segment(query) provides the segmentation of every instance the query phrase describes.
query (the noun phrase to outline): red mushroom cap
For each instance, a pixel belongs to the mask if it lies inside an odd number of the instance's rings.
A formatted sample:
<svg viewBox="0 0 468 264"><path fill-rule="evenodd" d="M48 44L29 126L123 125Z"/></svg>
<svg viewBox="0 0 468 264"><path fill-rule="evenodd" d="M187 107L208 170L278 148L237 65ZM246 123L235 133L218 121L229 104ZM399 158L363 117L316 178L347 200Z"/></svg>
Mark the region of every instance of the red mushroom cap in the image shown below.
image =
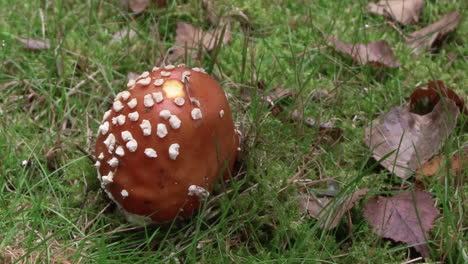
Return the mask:
<svg viewBox="0 0 468 264"><path fill-rule="evenodd" d="M203 69L169 65L161 69L156 67L150 72L145 72L134 81L129 81L127 90L118 94L111 109L104 114L103 121L99 129L96 145L96 151L98 172L101 183L107 194L131 216L143 216L157 222L173 220L177 215L188 216L200 206L200 202L211 190L213 184L218 177L226 174L232 169L237 153L239 142L235 129L231 111L224 92L215 80L205 73Z"/></svg>

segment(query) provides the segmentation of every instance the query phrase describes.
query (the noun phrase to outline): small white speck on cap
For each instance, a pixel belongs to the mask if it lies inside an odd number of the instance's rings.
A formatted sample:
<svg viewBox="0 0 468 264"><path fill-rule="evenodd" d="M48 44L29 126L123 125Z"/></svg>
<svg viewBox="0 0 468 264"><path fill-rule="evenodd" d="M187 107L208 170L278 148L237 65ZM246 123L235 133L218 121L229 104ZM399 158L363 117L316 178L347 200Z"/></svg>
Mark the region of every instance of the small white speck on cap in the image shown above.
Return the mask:
<svg viewBox="0 0 468 264"><path fill-rule="evenodd" d="M117 122L120 126L124 125L126 120L126 116L122 115L120 115L116 117L117 121Z"/></svg>
<svg viewBox="0 0 468 264"><path fill-rule="evenodd" d="M160 117L166 120L171 117L172 114L171 113L169 110L161 110L159 114Z"/></svg>
<svg viewBox="0 0 468 264"><path fill-rule="evenodd" d="M133 139L133 137L130 131L122 131L121 134L122 139L126 142L131 141L129 140Z"/></svg>
<svg viewBox="0 0 468 264"><path fill-rule="evenodd" d="M156 93L152 93L153 98L157 104L158 103L159 103L163 101L164 97L163 98L163 93L161 92L154 92Z"/></svg>
<svg viewBox="0 0 468 264"><path fill-rule="evenodd" d="M197 99L193 97L190 97L190 99L191 103L197 106L198 107L200 107L200 101Z"/></svg>
<svg viewBox="0 0 468 264"><path fill-rule="evenodd" d="M177 97L174 99L174 103L179 106L183 106L185 102L185 99L181 97Z"/></svg>
<svg viewBox="0 0 468 264"><path fill-rule="evenodd" d="M114 168L118 166L119 162L117 158L115 157L111 158L110 161L109 159L107 163L112 167L114 167Z"/></svg>
<svg viewBox="0 0 468 264"><path fill-rule="evenodd" d="M191 71L184 71L182 74L183 78L185 76L190 76L191 75Z"/></svg>
<svg viewBox="0 0 468 264"><path fill-rule="evenodd" d="M192 119L197 120L197 119L201 119L202 117L202 113L200 109L198 108L194 108L193 110L192 108L191 115Z"/></svg>
<svg viewBox="0 0 468 264"><path fill-rule="evenodd" d="M126 144L127 149L131 152L135 152L137 150L138 144L136 140L132 138L132 139L129 140Z"/></svg>
<svg viewBox="0 0 468 264"><path fill-rule="evenodd" d="M127 190L123 189L121 192L122 197L124 198L128 197L129 194Z"/></svg>
<svg viewBox="0 0 468 264"><path fill-rule="evenodd" d="M137 79L142 78L147 78L149 76L149 72L147 71L143 72Z"/></svg>
<svg viewBox="0 0 468 264"><path fill-rule="evenodd" d="M157 79L154 81L154 85L156 86L160 86L164 83L164 79L159 78L161 79Z"/></svg>
<svg viewBox="0 0 468 264"><path fill-rule="evenodd" d="M109 153L112 153L113 149L114 151L115 142L116 144L116 139L114 135L115 134L110 133L106 139L103 143L105 144L107 148Z"/></svg>
<svg viewBox="0 0 468 264"><path fill-rule="evenodd" d="M110 115L112 111L113 110L109 110L105 112L103 116L103 121L107 119Z"/></svg>
<svg viewBox="0 0 468 264"><path fill-rule="evenodd" d="M168 133L168 132L167 128L165 124L159 123L157 126L157 136L161 138L164 138Z"/></svg>
<svg viewBox="0 0 468 264"><path fill-rule="evenodd" d="M220 110L219 115L221 118L224 116L224 110Z"/></svg>
<svg viewBox="0 0 468 264"><path fill-rule="evenodd" d="M132 87L135 85L135 81L136 80L132 79L130 80L129 80L127 84L127 88L131 88Z"/></svg>
<svg viewBox="0 0 468 264"><path fill-rule="evenodd" d="M131 109L135 108L137 105L137 100L138 99L134 98L130 100L127 104Z"/></svg>
<svg viewBox="0 0 468 264"><path fill-rule="evenodd" d="M135 112L129 113L128 116L131 121L137 121L139 118L139 114L136 110Z"/></svg>
<svg viewBox="0 0 468 264"><path fill-rule="evenodd" d="M102 135L106 135L108 133L109 129L109 122L107 121L105 122L101 125L99 127L99 131L100 131Z"/></svg>
<svg viewBox="0 0 468 264"><path fill-rule="evenodd" d="M168 151L170 159L175 160L176 160L177 156L179 155L180 145L176 143L172 144L171 144Z"/></svg>
<svg viewBox="0 0 468 264"><path fill-rule="evenodd" d="M151 94L146 94L144 97L144 106L147 107L152 107L154 105L154 101Z"/></svg>
<svg viewBox="0 0 468 264"><path fill-rule="evenodd" d="M115 125L117 124L117 117L113 117L112 120L112 124Z"/></svg>
<svg viewBox="0 0 468 264"><path fill-rule="evenodd" d="M161 76L166 77L170 76L172 74L170 72L166 71L162 71L160 72Z"/></svg>
<svg viewBox="0 0 468 264"><path fill-rule="evenodd" d="M166 70L172 70L176 67L173 65L168 65L163 68Z"/></svg>
<svg viewBox="0 0 468 264"><path fill-rule="evenodd" d="M144 136L148 136L151 135L151 122L150 124L149 120L142 120L141 124L140 125L141 128Z"/></svg>
<svg viewBox="0 0 468 264"><path fill-rule="evenodd" d="M116 101L114 101L113 106L114 111L116 112L120 112L124 107L124 106L120 100Z"/></svg>
<svg viewBox="0 0 468 264"><path fill-rule="evenodd" d="M161 70L159 69L161 68L156 66L152 68L153 73L155 71Z"/></svg>
<svg viewBox="0 0 468 264"><path fill-rule="evenodd" d="M181 120L175 115L171 115L169 119L170 126L174 129L176 129L180 128L181 124Z"/></svg>
<svg viewBox="0 0 468 264"><path fill-rule="evenodd" d="M202 72L202 69L198 67L193 67L192 70L196 72Z"/></svg>
<svg viewBox="0 0 468 264"><path fill-rule="evenodd" d="M116 149L115 154L121 157L123 157L125 154L125 152L122 146L118 146Z"/></svg>
<svg viewBox="0 0 468 264"><path fill-rule="evenodd" d="M108 174L109 175L103 176L102 177L102 183L105 185L109 183L112 183L113 182L113 178L114 176L113 172L110 171Z"/></svg>
<svg viewBox="0 0 468 264"><path fill-rule="evenodd" d="M191 196L196 196L200 198L205 198L209 196L210 194L207 190L200 186L194 185L190 185L188 189L188 195Z"/></svg>
<svg viewBox="0 0 468 264"><path fill-rule="evenodd" d="M98 159L102 160L104 158L104 154L105 153L101 152L98 157Z"/></svg>
<svg viewBox="0 0 468 264"><path fill-rule="evenodd" d="M185 67L187 65L185 64L178 64L177 67Z"/></svg>
<svg viewBox="0 0 468 264"><path fill-rule="evenodd" d="M150 84L151 82L151 77L146 77L148 78L141 79L136 82L140 84L141 84L145 86Z"/></svg>
<svg viewBox="0 0 468 264"><path fill-rule="evenodd" d="M150 148L146 148L144 151L144 153L147 157L152 158L156 158L158 156L156 151L154 149Z"/></svg>
<svg viewBox="0 0 468 264"><path fill-rule="evenodd" d="M129 91L124 91L118 94L121 96L117 96L123 99L124 101L128 100L128 99L130 96L131 95Z"/></svg>
<svg viewBox="0 0 468 264"><path fill-rule="evenodd" d="M101 166L101 162L99 161L100 160L96 161L94 165L95 165L96 168L99 168ZM24 166L24 165L23 164L23 166Z"/></svg>

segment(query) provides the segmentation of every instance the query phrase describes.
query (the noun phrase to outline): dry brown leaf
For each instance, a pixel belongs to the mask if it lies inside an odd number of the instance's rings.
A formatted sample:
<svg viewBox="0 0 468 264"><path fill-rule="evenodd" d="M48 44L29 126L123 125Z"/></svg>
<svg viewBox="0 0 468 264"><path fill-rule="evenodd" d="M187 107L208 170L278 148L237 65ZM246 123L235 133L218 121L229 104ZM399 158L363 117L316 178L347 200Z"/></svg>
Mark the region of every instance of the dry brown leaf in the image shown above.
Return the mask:
<svg viewBox="0 0 468 264"><path fill-rule="evenodd" d="M434 206L434 202L431 197L430 193L416 189L415 193L409 192L405 192L388 198L382 196L374 197L368 200L364 212L364 216L370 223L377 235L397 241L405 242L409 245L419 244L423 243L428 239L430 230L433 226L434 221L438 215L438 211ZM429 247L425 244L415 246L415 249L425 258L429 257Z"/></svg>
<svg viewBox="0 0 468 264"><path fill-rule="evenodd" d="M148 4L148 0L130 0L129 3L130 8L134 14L139 14L143 12L147 9L149 2Z"/></svg>
<svg viewBox="0 0 468 264"><path fill-rule="evenodd" d="M393 52L386 41L380 40L375 42L371 42L367 44L354 44L346 43L334 37L327 37L327 41L333 45L336 49L352 57L355 62L361 65L371 64L378 67L399 67L401 64L397 61Z"/></svg>
<svg viewBox="0 0 468 264"><path fill-rule="evenodd" d="M176 39L176 43L177 48L173 50L172 54L168 57L170 61L174 61L185 54L187 52L189 58L195 58L197 54L199 47L203 48L201 52L210 51L219 45L222 46L226 45L231 39L231 27L229 22L212 30L205 32L201 28L193 26L193 25L181 22L177 22Z"/></svg>
<svg viewBox="0 0 468 264"><path fill-rule="evenodd" d="M321 227L329 230L334 228L338 225L345 213L354 207L355 202L359 200L362 196L367 195L368 189L361 189L348 196L342 197L334 197L336 198L325 197L315 198L311 196L307 195L300 197L299 204L301 211L307 212L310 216L318 220L322 220Z"/></svg>
<svg viewBox="0 0 468 264"><path fill-rule="evenodd" d="M373 121L371 126L365 129L365 143L372 149L374 159L379 160L386 156L386 159L381 161L381 165L401 178L407 178L412 175L414 171L438 152L445 140L451 133L455 125L459 114L459 110L454 101L450 100L444 102L440 102L436 105L431 113L424 115L420 115L409 112L408 107L404 106L394 107L387 113Z"/></svg>
<svg viewBox="0 0 468 264"><path fill-rule="evenodd" d="M413 24L418 23L421 11L424 6L424 0L382 0L376 3L369 3L367 7L370 12L379 15L385 16L393 19L404 25Z"/></svg>
<svg viewBox="0 0 468 264"><path fill-rule="evenodd" d="M137 35L136 31L131 28L125 28L123 29L118 31L113 35L111 40L110 43L119 43L123 41L124 40L130 40L136 36L138 36Z"/></svg>
<svg viewBox="0 0 468 264"><path fill-rule="evenodd" d="M18 40L27 48L31 50L45 50L50 48L50 44L46 41L42 40L31 39L29 38L17 37Z"/></svg>
<svg viewBox="0 0 468 264"><path fill-rule="evenodd" d="M418 88L410 95L410 99L409 106L411 112L419 114L425 114L430 112L440 100L441 95L446 98L450 99L454 101L461 112L468 112L464 105L464 100L459 96L451 89L444 84L440 79L435 81L430 81L427 85L427 87Z"/></svg>
<svg viewBox="0 0 468 264"><path fill-rule="evenodd" d="M460 22L461 18L460 14L457 12L451 12L442 17L441 19L436 22L425 27L412 33L405 37L406 43L412 48L413 52L417 53L425 50L431 48L436 41L441 39L448 33L456 28Z"/></svg>
<svg viewBox="0 0 468 264"><path fill-rule="evenodd" d="M416 176L417 180L423 180L425 176L431 178L438 174L442 170L446 171L447 160L445 155L439 155L434 157L424 164L422 167L418 169ZM451 157L449 163L449 167L450 173L455 174L461 173L463 171L468 167L468 147L464 147L463 153L457 153ZM445 178L443 174L441 178Z"/></svg>

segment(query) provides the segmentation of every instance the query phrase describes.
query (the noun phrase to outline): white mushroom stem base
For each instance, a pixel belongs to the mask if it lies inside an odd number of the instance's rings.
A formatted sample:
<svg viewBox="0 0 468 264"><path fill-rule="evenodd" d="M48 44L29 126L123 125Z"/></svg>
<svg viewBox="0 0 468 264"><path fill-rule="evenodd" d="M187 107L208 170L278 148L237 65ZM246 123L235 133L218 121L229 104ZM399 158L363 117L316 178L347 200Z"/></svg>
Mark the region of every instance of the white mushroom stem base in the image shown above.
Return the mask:
<svg viewBox="0 0 468 264"><path fill-rule="evenodd" d="M210 194L207 190L202 187L195 185L190 185L188 189L188 195L191 196L196 196L200 198L201 199L207 198Z"/></svg>

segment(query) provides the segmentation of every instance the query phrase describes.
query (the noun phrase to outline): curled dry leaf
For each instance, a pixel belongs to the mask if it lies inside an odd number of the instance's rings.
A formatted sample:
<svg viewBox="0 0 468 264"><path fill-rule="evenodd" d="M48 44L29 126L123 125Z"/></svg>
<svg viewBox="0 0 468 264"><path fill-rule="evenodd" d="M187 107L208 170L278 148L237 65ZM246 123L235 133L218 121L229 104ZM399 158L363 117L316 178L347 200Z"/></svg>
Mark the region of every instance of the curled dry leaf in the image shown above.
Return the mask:
<svg viewBox="0 0 468 264"><path fill-rule="evenodd" d="M128 39L129 40L133 38L137 35L136 31L131 28L125 28L123 29L118 31L113 35L111 40L110 43L119 43Z"/></svg>
<svg viewBox="0 0 468 264"><path fill-rule="evenodd" d="M172 50L172 54L169 55L169 60L174 61L181 57L187 52L188 57L195 58L197 53L197 49L200 47L202 48L202 52L206 51L210 51L219 45L222 46L226 45L231 39L231 27L229 22L226 23L212 30L205 32L201 28L182 22L177 22L176 39L176 48Z"/></svg>
<svg viewBox="0 0 468 264"><path fill-rule="evenodd" d="M396 59L394 54L392 50L386 41L380 40L375 42L371 42L367 44L354 44L346 43L334 37L326 37L327 41L333 45L335 49L339 50L339 51L352 57L355 62L361 65L371 64L378 67L390 67L392 68L402 66Z"/></svg>
<svg viewBox="0 0 468 264"><path fill-rule="evenodd" d="M440 100L440 96L453 100L461 112L468 112L464 105L464 100L459 96L451 89L444 84L440 79L435 81L430 81L426 87L419 88L414 91L410 96L409 108L411 112L419 114L424 114L429 113Z"/></svg>
<svg viewBox="0 0 468 264"><path fill-rule="evenodd" d="M370 12L375 14L384 16L395 20L404 25L413 24L418 23L421 11L424 6L424 0L382 0L376 3L369 3L367 7Z"/></svg>
<svg viewBox="0 0 468 264"><path fill-rule="evenodd" d="M405 37L406 43L412 48L413 52L417 53L427 49L431 48L436 41L440 40L448 33L452 31L457 27L460 22L461 18L460 14L457 12L451 12L442 17L441 19L436 22L425 27L410 34Z"/></svg>
<svg viewBox="0 0 468 264"><path fill-rule="evenodd" d="M50 48L50 44L47 41L43 40L30 39L30 38L17 37L17 38L27 49L34 50L45 50Z"/></svg>
<svg viewBox="0 0 468 264"><path fill-rule="evenodd" d="M431 197L430 193L416 189L415 193L409 192L401 193L395 196L389 197L378 196L368 200L364 211L364 216L370 223L377 235L397 241L404 242L410 245L419 244L414 247L425 258L429 257L429 249L426 244L422 244L428 239L430 230L433 226L434 221L438 215L438 211L434 206L434 202Z"/></svg>
<svg viewBox="0 0 468 264"><path fill-rule="evenodd" d="M456 154L451 157L448 163L447 163L447 159L445 155L439 155L434 157L427 162L420 168L419 168L415 177L419 180L423 180L425 176L431 178L432 178L440 172L445 172L449 170L451 174L455 174L462 173L468 166L468 145L461 152ZM443 180L445 173L441 177ZM446 169L446 163L449 167Z"/></svg>
<svg viewBox="0 0 468 264"><path fill-rule="evenodd" d="M409 112L407 106L402 106L394 107L387 113L373 121L370 127L366 128L365 135L365 143L372 149L374 158L377 160L387 157L381 161L381 165L401 178L408 178L417 169L439 151L444 141L451 133L455 125L459 114L459 110L453 100L446 100L446 102L439 102L434 108L431 113L424 115L420 115Z"/></svg>
<svg viewBox="0 0 468 264"><path fill-rule="evenodd" d="M334 228L338 225L345 213L354 207L355 202L359 200L362 196L367 195L368 189L361 189L347 196L340 196L333 198L329 197L325 197L315 198L313 196L307 195L302 196L299 200L299 204L300 210L308 213L312 217L316 219L321 221L321 227L329 230Z"/></svg>

